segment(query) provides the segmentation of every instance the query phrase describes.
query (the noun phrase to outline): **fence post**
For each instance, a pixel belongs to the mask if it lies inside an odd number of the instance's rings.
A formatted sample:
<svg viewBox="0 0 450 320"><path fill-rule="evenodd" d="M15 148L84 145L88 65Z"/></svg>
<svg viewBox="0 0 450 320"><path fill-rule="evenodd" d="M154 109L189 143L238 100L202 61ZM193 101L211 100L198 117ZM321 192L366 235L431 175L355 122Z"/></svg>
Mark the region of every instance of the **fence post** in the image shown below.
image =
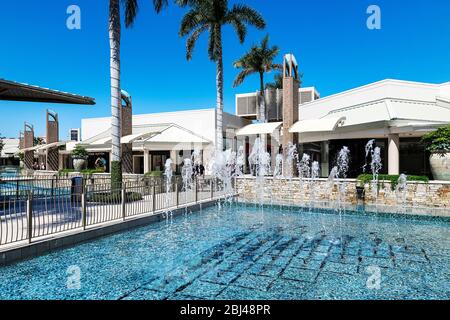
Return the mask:
<svg viewBox="0 0 450 320"><path fill-rule="evenodd" d="M195 186L194 184L195 192L195 203L199 202L198 201L198 181L197 177L195 177L194 182Z"/></svg>
<svg viewBox="0 0 450 320"><path fill-rule="evenodd" d="M152 201L153 213L155 213L156 209L156 179L153 184Z"/></svg>
<svg viewBox="0 0 450 320"><path fill-rule="evenodd" d="M121 195L121 206L122 218L125 222L126 216L126 190L125 183L122 184Z"/></svg>
<svg viewBox="0 0 450 320"><path fill-rule="evenodd" d="M179 205L179 190L178 183L178 179L176 176L175 181L175 185L176 201L176 206L178 209Z"/></svg>
<svg viewBox="0 0 450 320"><path fill-rule="evenodd" d="M27 202L26 200L27 219L27 229L28 243L30 243L32 242L33 224L32 214L33 208L32 210L33 197L32 190L28 195Z"/></svg>
<svg viewBox="0 0 450 320"><path fill-rule="evenodd" d="M83 187L83 191L81 195L81 200L82 218L82 224L83 230L86 230L87 220L87 214L86 216L87 211L86 202L87 204L86 197L86 191Z"/></svg>
<svg viewBox="0 0 450 320"><path fill-rule="evenodd" d="M214 180L212 177L210 182L211 190L211 200L213 199L214 195Z"/></svg>
<svg viewBox="0 0 450 320"><path fill-rule="evenodd" d="M19 180L16 180L16 200L20 199L19 198Z"/></svg>

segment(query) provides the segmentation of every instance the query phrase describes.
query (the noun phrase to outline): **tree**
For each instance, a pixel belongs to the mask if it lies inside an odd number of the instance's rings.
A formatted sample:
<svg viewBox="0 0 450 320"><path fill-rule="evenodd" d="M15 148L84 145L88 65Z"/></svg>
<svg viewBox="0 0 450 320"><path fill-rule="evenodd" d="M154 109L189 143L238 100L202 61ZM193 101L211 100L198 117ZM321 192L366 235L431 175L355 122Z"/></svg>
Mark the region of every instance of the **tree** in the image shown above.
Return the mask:
<svg viewBox="0 0 450 320"><path fill-rule="evenodd" d="M283 89L283 77L282 73L277 73L274 77L274 78L273 82L267 83L265 87L267 89Z"/></svg>
<svg viewBox="0 0 450 320"><path fill-rule="evenodd" d="M265 26L265 22L262 16L256 11L248 6L239 4L235 5L229 9L227 0L176 0L181 7L189 6L190 10L185 15L182 20L179 33L181 37L187 36L186 55L187 60L191 60L196 43L202 33L208 32L209 36L208 43L208 50L209 58L216 63L216 151L223 151L223 130L222 126L223 104L223 71L222 30L225 25L231 25L237 34L241 45L244 41L247 33L247 25L251 25L262 30Z"/></svg>
<svg viewBox="0 0 450 320"><path fill-rule="evenodd" d="M36 146L45 144L45 141L43 137L34 137L33 140L33 146Z"/></svg>
<svg viewBox="0 0 450 320"><path fill-rule="evenodd" d="M121 131L121 119L120 115L121 109L120 64L120 45L121 31L120 8L120 1L125 7L125 23L126 27L132 26L138 11L138 0L109 0L109 31L110 53L110 69L111 103L111 111L112 115L111 130L112 145L111 152L111 182L116 186L120 185L122 181L121 154L121 147L120 143ZM168 4L167 0L153 0L154 9L158 13Z"/></svg>
<svg viewBox="0 0 450 320"><path fill-rule="evenodd" d="M0 156L1 154L5 144L4 143L3 139L1 135L0 133Z"/></svg>
<svg viewBox="0 0 450 320"><path fill-rule="evenodd" d="M260 122L266 122L265 98L264 91L265 89L264 74L276 70L282 70L282 64L274 64L274 60L279 53L279 48L276 46L269 47L269 37L267 34L263 39L259 45L255 45L238 60L234 63L234 67L242 70L235 79L233 86L236 87L242 84L247 77L253 74L258 74L260 81L259 118Z"/></svg>

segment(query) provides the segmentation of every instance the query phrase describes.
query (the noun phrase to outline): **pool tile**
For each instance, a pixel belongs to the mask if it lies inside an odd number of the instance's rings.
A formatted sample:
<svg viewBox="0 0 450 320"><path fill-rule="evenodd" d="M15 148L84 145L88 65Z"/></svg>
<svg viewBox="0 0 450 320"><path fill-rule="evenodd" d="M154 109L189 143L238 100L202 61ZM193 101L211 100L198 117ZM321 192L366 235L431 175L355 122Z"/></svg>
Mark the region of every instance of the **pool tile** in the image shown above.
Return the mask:
<svg viewBox="0 0 450 320"><path fill-rule="evenodd" d="M287 268L283 273L281 276L282 278L287 279L301 281L310 282L314 282L318 274L318 272L319 271L300 268Z"/></svg>
<svg viewBox="0 0 450 320"><path fill-rule="evenodd" d="M274 278L270 277L255 275L248 273L244 273L235 281L233 285L238 286L240 286L252 289L256 289L262 291L266 291L269 286L274 280Z"/></svg>

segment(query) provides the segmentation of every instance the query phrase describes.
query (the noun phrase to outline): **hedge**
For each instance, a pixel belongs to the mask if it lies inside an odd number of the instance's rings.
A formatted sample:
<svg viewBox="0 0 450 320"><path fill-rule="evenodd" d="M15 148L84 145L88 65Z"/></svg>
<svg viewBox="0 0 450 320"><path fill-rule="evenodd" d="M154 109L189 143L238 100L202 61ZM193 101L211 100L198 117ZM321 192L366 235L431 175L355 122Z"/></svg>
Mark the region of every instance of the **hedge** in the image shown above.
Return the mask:
<svg viewBox="0 0 450 320"><path fill-rule="evenodd" d="M395 190L396 186L397 186L400 175L379 174L378 177L379 184L383 182L384 181L389 181L391 184L391 190ZM430 179L426 176L407 175L407 181L423 182L428 183ZM362 185L363 184L369 183L373 181L373 175L371 174L362 174L357 177L358 183L359 181Z"/></svg>

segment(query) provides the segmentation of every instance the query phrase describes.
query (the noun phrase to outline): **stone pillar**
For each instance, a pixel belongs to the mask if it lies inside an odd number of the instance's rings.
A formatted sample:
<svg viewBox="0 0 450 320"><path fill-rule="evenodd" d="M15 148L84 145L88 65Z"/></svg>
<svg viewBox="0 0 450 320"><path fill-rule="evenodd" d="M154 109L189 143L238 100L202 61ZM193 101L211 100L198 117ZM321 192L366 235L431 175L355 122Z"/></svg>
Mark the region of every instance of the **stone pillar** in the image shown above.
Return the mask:
<svg viewBox="0 0 450 320"><path fill-rule="evenodd" d="M299 81L298 66L294 56L290 54L284 56L283 69L284 67L283 76L283 108L282 112L283 116L283 133L282 137L283 155L286 160L289 143L296 145L298 142L298 134L290 133L289 130L293 124L298 121L299 117L298 111L299 109ZM291 165L286 162L285 161L283 171L285 172L290 171L295 172L286 166Z"/></svg>
<svg viewBox="0 0 450 320"><path fill-rule="evenodd" d="M397 134L389 134L388 137L388 174L393 175L398 175L400 172L399 168L400 158L400 142L399 135Z"/></svg>
<svg viewBox="0 0 450 320"><path fill-rule="evenodd" d="M329 168L329 141L324 141L322 142L321 143L321 177L328 177L330 173Z"/></svg>
<svg viewBox="0 0 450 320"><path fill-rule="evenodd" d="M172 161L172 168L175 173L178 163L178 159L177 155L178 151L176 150L171 150L170 153L170 158ZM164 164L163 165L164 167Z"/></svg>
<svg viewBox="0 0 450 320"><path fill-rule="evenodd" d="M47 108L46 115L46 143L49 144L59 142L59 122L57 113L48 109ZM46 169L50 171L58 171L59 167L59 147L54 147L46 150L46 155L45 159L46 163Z"/></svg>
<svg viewBox="0 0 450 320"><path fill-rule="evenodd" d="M144 148L143 155L144 153L144 174L151 172L151 159L150 154L148 150Z"/></svg>
<svg viewBox="0 0 450 320"><path fill-rule="evenodd" d="M24 149L31 148L33 147L34 143L34 130L33 126L25 122L24 126L23 141L23 145ZM34 151L25 151L24 154L24 164L26 169L33 169L34 157Z"/></svg>

